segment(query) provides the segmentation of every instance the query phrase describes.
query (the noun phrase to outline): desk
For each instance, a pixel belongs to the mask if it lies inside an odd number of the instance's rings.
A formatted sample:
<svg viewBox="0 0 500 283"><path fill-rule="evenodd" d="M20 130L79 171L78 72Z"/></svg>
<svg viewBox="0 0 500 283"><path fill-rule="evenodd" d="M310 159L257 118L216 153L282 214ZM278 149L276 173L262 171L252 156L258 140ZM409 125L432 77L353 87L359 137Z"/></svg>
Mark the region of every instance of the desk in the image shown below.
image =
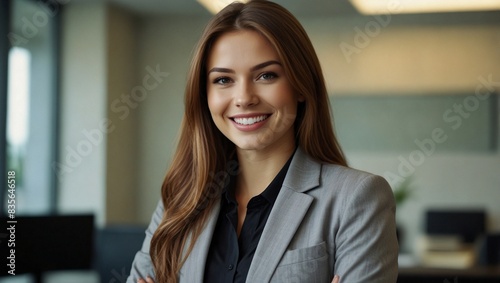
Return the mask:
<svg viewBox="0 0 500 283"><path fill-rule="evenodd" d="M485 267L474 267L466 269L447 269L439 268L417 267L403 267L399 269L398 283L500 283L500 264L499 266Z"/></svg>

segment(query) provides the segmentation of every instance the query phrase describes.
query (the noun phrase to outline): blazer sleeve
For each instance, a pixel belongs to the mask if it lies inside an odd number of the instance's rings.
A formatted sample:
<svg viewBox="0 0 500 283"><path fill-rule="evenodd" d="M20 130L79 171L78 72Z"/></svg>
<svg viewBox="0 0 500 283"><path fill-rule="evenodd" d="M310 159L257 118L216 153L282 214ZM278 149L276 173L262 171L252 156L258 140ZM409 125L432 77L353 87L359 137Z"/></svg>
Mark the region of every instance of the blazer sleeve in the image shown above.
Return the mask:
<svg viewBox="0 0 500 283"><path fill-rule="evenodd" d="M150 243L153 235L162 219L164 210L163 204L161 200L160 200L154 212L150 223L145 233L146 235L141 250L136 253L134 260L132 264L130 275L127 279L126 283L136 283L139 278L145 278L148 276L155 278L154 269L149 252L150 248Z"/></svg>
<svg viewBox="0 0 500 283"><path fill-rule="evenodd" d="M395 212L395 203L392 191L388 183L381 176L370 175L360 181L354 182L349 190L349 195L345 200L345 208L341 217L339 229L336 235L335 273L341 276L341 282L358 283L364 282L377 283L391 283L397 281L398 267L398 244L396 235Z"/></svg>

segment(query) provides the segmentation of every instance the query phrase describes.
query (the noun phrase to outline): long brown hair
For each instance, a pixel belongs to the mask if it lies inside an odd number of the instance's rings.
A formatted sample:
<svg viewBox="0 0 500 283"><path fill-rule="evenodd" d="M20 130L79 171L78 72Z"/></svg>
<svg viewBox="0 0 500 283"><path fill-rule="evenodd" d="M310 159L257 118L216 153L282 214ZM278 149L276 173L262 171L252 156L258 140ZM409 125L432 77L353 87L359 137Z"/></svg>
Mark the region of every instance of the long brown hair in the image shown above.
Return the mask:
<svg viewBox="0 0 500 283"><path fill-rule="evenodd" d="M185 109L179 143L171 165L162 186L162 200L165 208L163 218L152 238L150 252L155 271L156 283L177 282L178 273L202 231L214 204L221 192L225 183L216 173L225 172L227 164L235 147L216 127L211 117L207 101L206 81L207 77L206 62L212 45L221 34L237 30L254 30L264 36L276 49L288 79L295 91L305 98L304 102L299 103L295 125L295 129L297 144L309 155L319 161L348 166L332 128L327 92L319 61L311 43L304 29L293 15L278 4L262 0L254 0L246 4L234 3L228 6L212 18L206 27L195 50L189 72L185 94Z"/></svg>

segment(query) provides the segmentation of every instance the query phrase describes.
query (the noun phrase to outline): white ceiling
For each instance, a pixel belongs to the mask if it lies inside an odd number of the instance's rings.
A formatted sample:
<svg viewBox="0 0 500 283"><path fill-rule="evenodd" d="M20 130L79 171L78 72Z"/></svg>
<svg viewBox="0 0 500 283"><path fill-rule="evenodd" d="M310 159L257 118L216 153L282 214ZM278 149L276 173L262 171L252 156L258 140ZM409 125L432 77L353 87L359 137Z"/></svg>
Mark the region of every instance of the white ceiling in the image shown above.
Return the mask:
<svg viewBox="0 0 500 283"><path fill-rule="evenodd" d="M134 12L142 15L161 14L197 15L209 15L208 11L195 0L112 0L109 1L126 8ZM348 0L275 0L273 1L280 4L292 12L295 16L319 16L339 14L358 14Z"/></svg>

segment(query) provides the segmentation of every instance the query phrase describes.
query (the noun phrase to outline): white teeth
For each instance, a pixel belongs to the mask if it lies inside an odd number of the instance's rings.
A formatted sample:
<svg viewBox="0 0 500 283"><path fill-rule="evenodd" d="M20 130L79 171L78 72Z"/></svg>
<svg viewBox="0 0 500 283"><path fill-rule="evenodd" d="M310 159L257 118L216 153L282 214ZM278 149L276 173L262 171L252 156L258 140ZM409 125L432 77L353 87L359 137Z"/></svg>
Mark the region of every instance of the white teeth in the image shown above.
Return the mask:
<svg viewBox="0 0 500 283"><path fill-rule="evenodd" d="M234 121L239 124L244 125L251 125L255 123L260 122L266 119L267 119L268 115L261 115L261 116L246 118L234 118Z"/></svg>

